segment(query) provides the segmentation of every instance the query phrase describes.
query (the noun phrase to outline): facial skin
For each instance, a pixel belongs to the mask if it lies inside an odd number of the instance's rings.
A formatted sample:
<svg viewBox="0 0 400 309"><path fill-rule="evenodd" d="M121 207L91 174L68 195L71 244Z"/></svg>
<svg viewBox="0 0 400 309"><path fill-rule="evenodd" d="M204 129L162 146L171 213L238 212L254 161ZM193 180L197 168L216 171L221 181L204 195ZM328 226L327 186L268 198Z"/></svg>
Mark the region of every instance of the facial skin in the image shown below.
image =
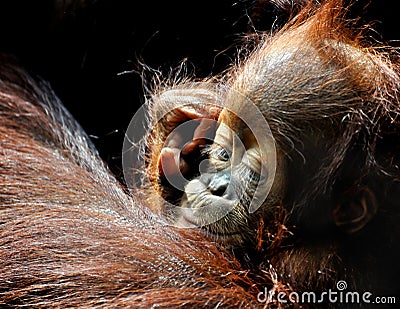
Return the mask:
<svg viewBox="0 0 400 309"><path fill-rule="evenodd" d="M182 198L181 204L182 210L182 216L181 220L192 222L199 226L204 225L204 219L215 214L213 209L209 209L210 205L215 205L218 210L226 208L229 212L226 216L211 224L207 224L204 228L208 233L228 243L234 243L239 242L246 238L246 232L253 227L245 223L248 212L248 210L243 203L246 199L251 198L255 191L260 179L261 167L259 148L254 139L250 139L249 143L243 147L234 146L234 141L231 130L222 123L216 132L215 139L208 152L209 165L207 171L200 176L190 181L185 188L185 193ZM187 212L184 208L196 209L197 212ZM242 218L242 220L237 220L237 218Z"/></svg>
<svg viewBox="0 0 400 309"><path fill-rule="evenodd" d="M241 246L244 242L255 243L255 232L258 228L260 216L265 216L265 210L274 208L275 204L279 202L277 195L281 196L281 192L276 187L282 188L282 179L276 175L276 180L280 179L272 189L273 193L257 213L250 213L250 204L259 186L261 188L258 196L266 197L267 193L266 184L268 180L268 175L262 176L262 161L260 148L253 134L246 125L238 121L241 127L235 132L221 120L228 111L222 110L219 120L219 125L212 144L206 149L207 159L204 163L204 170L201 175L187 182L180 204L181 209L177 223L180 226L199 226L210 236L229 247ZM269 165L267 160L264 165Z"/></svg>

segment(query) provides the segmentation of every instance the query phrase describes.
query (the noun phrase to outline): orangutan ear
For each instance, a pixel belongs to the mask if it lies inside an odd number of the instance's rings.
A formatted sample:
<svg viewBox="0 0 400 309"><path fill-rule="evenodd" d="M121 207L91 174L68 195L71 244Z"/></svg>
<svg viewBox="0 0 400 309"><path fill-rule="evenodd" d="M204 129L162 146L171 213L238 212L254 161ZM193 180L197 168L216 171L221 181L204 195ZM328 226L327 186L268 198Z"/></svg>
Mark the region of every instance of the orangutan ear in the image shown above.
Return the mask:
<svg viewBox="0 0 400 309"><path fill-rule="evenodd" d="M342 230L349 234L352 234L362 229L375 215L378 208L378 204L374 192L367 187L362 187L354 190L350 190L346 198L333 209L333 219L336 225Z"/></svg>

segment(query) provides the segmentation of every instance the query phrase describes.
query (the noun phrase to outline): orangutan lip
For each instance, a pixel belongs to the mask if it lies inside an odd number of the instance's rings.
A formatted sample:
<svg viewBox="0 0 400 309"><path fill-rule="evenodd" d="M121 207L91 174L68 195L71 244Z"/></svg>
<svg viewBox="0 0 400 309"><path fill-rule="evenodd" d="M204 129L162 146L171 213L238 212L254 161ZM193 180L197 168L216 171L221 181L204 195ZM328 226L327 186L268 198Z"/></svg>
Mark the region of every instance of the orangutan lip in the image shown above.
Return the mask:
<svg viewBox="0 0 400 309"><path fill-rule="evenodd" d="M228 233L222 232L210 231L208 227L206 226L199 227L197 223L188 216L184 215L180 218L180 222L179 222L182 226L189 227L197 228L203 233L207 236L217 239L225 240L233 237L240 234L239 232L232 232Z"/></svg>
<svg viewBox="0 0 400 309"><path fill-rule="evenodd" d="M209 226L200 226L192 219L190 215L187 215L183 214L183 215L180 219L180 223L184 225L185 226L190 226L195 228L199 228L201 231L209 236L217 238L229 238L235 236L239 234L239 232L233 232L225 233L227 232L210 231L210 230Z"/></svg>

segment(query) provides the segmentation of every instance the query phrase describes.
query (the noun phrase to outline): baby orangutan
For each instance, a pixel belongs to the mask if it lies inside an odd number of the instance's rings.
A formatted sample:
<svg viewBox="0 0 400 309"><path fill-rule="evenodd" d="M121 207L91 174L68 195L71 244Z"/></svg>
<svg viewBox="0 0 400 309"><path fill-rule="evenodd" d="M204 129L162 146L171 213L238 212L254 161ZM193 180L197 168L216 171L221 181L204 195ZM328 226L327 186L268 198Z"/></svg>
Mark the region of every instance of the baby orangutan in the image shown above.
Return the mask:
<svg viewBox="0 0 400 309"><path fill-rule="evenodd" d="M315 5L310 1L283 29L271 36L259 36L255 49L238 67L234 67L224 76L201 83L182 83L160 91L152 97L153 111L170 110L154 124L155 128L148 143L150 161L146 169L151 182L165 202L151 204L152 208L163 213L176 225L186 227L198 227L213 239L228 248L245 250L244 260L260 261L274 268L280 278L284 278L289 285L302 288L332 286L339 279L352 280L353 287L370 287L369 283L362 279L363 267L367 266L376 281L373 286L375 290L398 292L390 283L391 272L383 265L393 265L395 253L379 241L387 237L398 244L399 230L390 215L397 213L393 197L398 195L398 175L397 159L399 101L398 95L400 80L396 66L392 64L388 53L363 46L359 35L353 35L345 28L341 1L323 1L321 5ZM378 263L376 247L383 247L391 252ZM378 227L381 223L392 227L389 233ZM383 279L379 274L384 268L389 274ZM190 128L184 125L188 122L196 123ZM259 115L252 108L257 107Z"/></svg>

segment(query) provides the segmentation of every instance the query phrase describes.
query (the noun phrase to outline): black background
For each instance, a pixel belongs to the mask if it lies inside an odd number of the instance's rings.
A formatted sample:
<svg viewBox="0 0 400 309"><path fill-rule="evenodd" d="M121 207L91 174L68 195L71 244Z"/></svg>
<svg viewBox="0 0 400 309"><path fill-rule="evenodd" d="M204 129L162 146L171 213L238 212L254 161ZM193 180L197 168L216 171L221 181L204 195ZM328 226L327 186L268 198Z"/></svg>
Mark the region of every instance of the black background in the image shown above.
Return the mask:
<svg viewBox="0 0 400 309"><path fill-rule="evenodd" d="M123 134L136 110L144 101L141 76L138 72L140 62L167 75L171 67L177 67L185 59L189 71L199 77L205 77L220 72L232 62L241 37L253 29L268 30L274 20L275 9L265 1L236 0L170 1L96 0L65 1L47 0L38 1L6 0L0 1L0 52L13 53L31 71L48 80L65 105L92 138L102 157L117 175L121 174L120 165ZM374 1L365 8L366 1L357 1L350 13L352 18L361 17L361 23L372 23L375 30L374 38L398 47L399 31L394 1ZM285 20L282 13L280 21ZM119 74L127 71L132 73Z"/></svg>

